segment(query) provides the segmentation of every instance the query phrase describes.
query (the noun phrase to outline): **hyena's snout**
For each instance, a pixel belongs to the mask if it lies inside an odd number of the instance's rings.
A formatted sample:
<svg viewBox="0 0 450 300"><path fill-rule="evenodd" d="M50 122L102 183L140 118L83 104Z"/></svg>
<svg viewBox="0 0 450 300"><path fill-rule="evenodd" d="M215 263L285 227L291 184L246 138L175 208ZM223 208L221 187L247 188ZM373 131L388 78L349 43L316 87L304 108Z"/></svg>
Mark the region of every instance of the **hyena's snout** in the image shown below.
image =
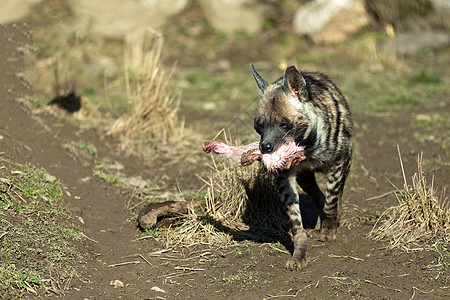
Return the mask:
<svg viewBox="0 0 450 300"><path fill-rule="evenodd" d="M259 146L261 153L266 154L270 154L276 151L281 145L285 143L285 138L284 140L285 133L277 128L268 128L268 129L262 132L261 135L260 145Z"/></svg>
<svg viewBox="0 0 450 300"><path fill-rule="evenodd" d="M260 149L261 153L266 154L272 153L274 151L274 147L275 148L273 143L269 141L262 141L260 144Z"/></svg>

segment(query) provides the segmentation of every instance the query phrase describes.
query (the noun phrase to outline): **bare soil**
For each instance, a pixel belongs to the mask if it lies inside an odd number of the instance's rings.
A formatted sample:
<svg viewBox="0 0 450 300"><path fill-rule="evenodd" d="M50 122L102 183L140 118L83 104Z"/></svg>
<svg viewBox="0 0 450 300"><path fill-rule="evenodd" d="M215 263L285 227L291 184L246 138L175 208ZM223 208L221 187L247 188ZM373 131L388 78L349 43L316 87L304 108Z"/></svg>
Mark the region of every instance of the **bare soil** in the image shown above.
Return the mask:
<svg viewBox="0 0 450 300"><path fill-rule="evenodd" d="M129 176L154 179L167 173L173 176L188 176L164 168L163 164L152 163L133 157L126 157L117 151L116 141L95 128L85 127L45 113L35 114L18 100L32 93L32 87L16 75L23 70L22 55L17 48L32 43L29 27L21 26L0 26L0 97L1 101L0 118L0 155L12 161L43 167L61 182L65 190L64 199L74 216L84 219L84 224L74 218L73 222L88 237L78 245L88 260L79 266L81 276L74 279L61 298L68 299L265 299L276 298L323 299L339 297L346 299L448 299L450 295L449 271L432 267L438 263L439 253L419 251L407 253L387 250L385 244L370 241L365 237L373 225L373 218L387 207L396 203L392 194L369 201L365 199L394 190L385 177L398 184L402 183L396 145L401 145L405 168L411 175L416 169L416 158L421 150L425 158L442 154L442 150L433 143L421 144L411 138L416 130L405 119L414 117L419 111L402 111L397 119L363 115L354 116L358 128L357 143L358 147L351 175L347 184L342 205L344 213L337 241L322 243L315 240L315 233L311 231L308 256L309 263L305 270L298 272L285 270L284 265L290 254L290 247L271 242L237 241L222 248L208 248L207 244L188 248L167 249L160 243L150 238L136 241L139 230L134 219L127 221L140 207L129 209L129 202L133 197L133 191L107 182L93 175L94 164L106 159L124 165L124 172ZM97 157L91 161L81 161L61 145L80 140L92 143L98 151ZM449 174L444 167L436 170L436 186L448 186ZM450 111L448 99L439 99L428 111ZM116 288L110 284L115 279L124 283L124 287ZM210 132L205 140L214 136L215 132Z"/></svg>

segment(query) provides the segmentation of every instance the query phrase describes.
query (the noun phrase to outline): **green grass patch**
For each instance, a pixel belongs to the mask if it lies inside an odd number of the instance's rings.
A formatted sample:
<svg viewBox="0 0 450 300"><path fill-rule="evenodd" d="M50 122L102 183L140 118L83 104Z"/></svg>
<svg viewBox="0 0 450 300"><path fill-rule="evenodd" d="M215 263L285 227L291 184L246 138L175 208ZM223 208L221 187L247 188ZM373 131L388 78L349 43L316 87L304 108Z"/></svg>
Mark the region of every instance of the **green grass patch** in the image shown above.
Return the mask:
<svg viewBox="0 0 450 300"><path fill-rule="evenodd" d="M358 289L360 289L362 284L359 278L351 279L344 277L334 276L336 277L330 277L330 286L328 292L330 294L332 294L336 296L341 296L346 294L348 295L352 295L352 299L359 298L360 298L360 296L358 292Z"/></svg>
<svg viewBox="0 0 450 300"><path fill-rule="evenodd" d="M423 69L419 71L419 72L411 74L408 78L408 82L410 85L419 84L439 84L442 82L442 78L438 75L430 70L426 69Z"/></svg>
<svg viewBox="0 0 450 300"><path fill-rule="evenodd" d="M106 172L103 170L99 168L98 168L94 170L94 175L99 178L105 181L105 182L117 185L124 187L126 186L126 184L119 176L119 175Z"/></svg>
<svg viewBox="0 0 450 300"><path fill-rule="evenodd" d="M13 167L8 177L0 176L0 296L5 299L21 298L30 293L40 295L51 292L62 295L62 290L73 278L78 276L77 267L83 258L75 243L83 237L69 223L71 216L62 199L62 189L59 183L43 169L28 165Z"/></svg>
<svg viewBox="0 0 450 300"><path fill-rule="evenodd" d="M211 116L215 117L219 121L225 121L229 122L236 118L252 120L257 103L257 91L256 86L250 72L245 72L238 70L233 70L229 72L221 74L206 72L208 71L198 70L185 75L182 80L183 92L183 100L181 103L181 109L185 108L203 113L207 112Z"/></svg>
<svg viewBox="0 0 450 300"><path fill-rule="evenodd" d="M442 78L430 71L422 70L412 74L405 71L396 71L387 66L383 72L370 72L366 71L356 72L349 72L344 81L343 80L339 86L348 100L353 112L361 114L382 113L398 112L400 110L421 107L431 104L438 99L445 99L450 91L449 85L443 84Z"/></svg>
<svg viewBox="0 0 450 300"><path fill-rule="evenodd" d="M91 143L79 140L78 145L79 149L85 151L92 156L95 157L97 156L97 150L95 146Z"/></svg>
<svg viewBox="0 0 450 300"><path fill-rule="evenodd" d="M225 285L232 284L238 285L241 289L243 288L247 288L252 285L255 281L257 282L260 276L258 271L252 271L244 269L244 270L239 269L236 273L228 274L224 271L222 281Z"/></svg>

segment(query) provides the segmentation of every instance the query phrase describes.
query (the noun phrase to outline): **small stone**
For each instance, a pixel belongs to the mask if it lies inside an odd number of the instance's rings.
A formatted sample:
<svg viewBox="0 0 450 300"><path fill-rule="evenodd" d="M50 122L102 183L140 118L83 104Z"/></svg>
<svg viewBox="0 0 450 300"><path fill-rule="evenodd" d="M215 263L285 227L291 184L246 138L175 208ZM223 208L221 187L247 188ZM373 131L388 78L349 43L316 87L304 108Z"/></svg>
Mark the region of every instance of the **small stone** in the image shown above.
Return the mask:
<svg viewBox="0 0 450 300"><path fill-rule="evenodd" d="M213 110L217 108L217 107L216 103L212 102L207 102L203 104L203 109L206 110Z"/></svg>
<svg viewBox="0 0 450 300"><path fill-rule="evenodd" d="M91 180L91 178L92 177L88 176L80 179L80 182L85 183Z"/></svg>
<svg viewBox="0 0 450 300"><path fill-rule="evenodd" d="M119 280L112 280L110 283L111 286L114 286L114 288L122 288L124 287L124 283Z"/></svg>
<svg viewBox="0 0 450 300"><path fill-rule="evenodd" d="M164 290L156 286L153 286L151 289L151 290L159 292L166 293Z"/></svg>
<svg viewBox="0 0 450 300"><path fill-rule="evenodd" d="M416 116L416 120L419 121L430 121L432 119L430 115L422 114L417 114Z"/></svg>
<svg viewBox="0 0 450 300"><path fill-rule="evenodd" d="M378 73L383 71L384 69L383 65L381 64L374 64L369 67L369 72L374 73Z"/></svg>
<svg viewBox="0 0 450 300"><path fill-rule="evenodd" d="M130 185L136 187L140 189L144 189L147 185L147 182L144 180L133 177L128 178L124 179L125 182Z"/></svg>
<svg viewBox="0 0 450 300"><path fill-rule="evenodd" d="M120 163L116 161L115 161L112 163L105 167L110 170L115 170L119 171L124 169L125 167Z"/></svg>
<svg viewBox="0 0 450 300"><path fill-rule="evenodd" d="M47 173L47 174L44 175L44 178L46 182L52 182L56 181L56 177L51 175Z"/></svg>

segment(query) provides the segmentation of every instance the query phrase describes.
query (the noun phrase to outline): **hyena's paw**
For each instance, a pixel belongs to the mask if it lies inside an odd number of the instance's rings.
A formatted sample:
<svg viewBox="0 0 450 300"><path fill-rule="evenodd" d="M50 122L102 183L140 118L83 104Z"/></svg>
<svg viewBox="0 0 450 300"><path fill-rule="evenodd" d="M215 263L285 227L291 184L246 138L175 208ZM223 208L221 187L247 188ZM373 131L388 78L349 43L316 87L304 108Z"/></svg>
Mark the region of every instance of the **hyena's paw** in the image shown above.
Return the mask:
<svg viewBox="0 0 450 300"><path fill-rule="evenodd" d="M307 264L307 262L306 258L296 258L292 257L287 261L286 266L286 267L288 270L295 271L295 270L299 271L305 268Z"/></svg>
<svg viewBox="0 0 450 300"><path fill-rule="evenodd" d="M327 222L327 220L324 220L320 229L319 236L318 240L324 242L328 241L332 241L336 240L337 229L337 225L336 222Z"/></svg>
<svg viewBox="0 0 450 300"><path fill-rule="evenodd" d="M336 240L337 230L338 224L337 220L329 219L324 219L321 225L318 239L320 240L318 241L331 241Z"/></svg>
<svg viewBox="0 0 450 300"><path fill-rule="evenodd" d="M322 227L319 234L318 240L323 242L327 241L331 241L336 240L337 232L337 228L326 228Z"/></svg>

